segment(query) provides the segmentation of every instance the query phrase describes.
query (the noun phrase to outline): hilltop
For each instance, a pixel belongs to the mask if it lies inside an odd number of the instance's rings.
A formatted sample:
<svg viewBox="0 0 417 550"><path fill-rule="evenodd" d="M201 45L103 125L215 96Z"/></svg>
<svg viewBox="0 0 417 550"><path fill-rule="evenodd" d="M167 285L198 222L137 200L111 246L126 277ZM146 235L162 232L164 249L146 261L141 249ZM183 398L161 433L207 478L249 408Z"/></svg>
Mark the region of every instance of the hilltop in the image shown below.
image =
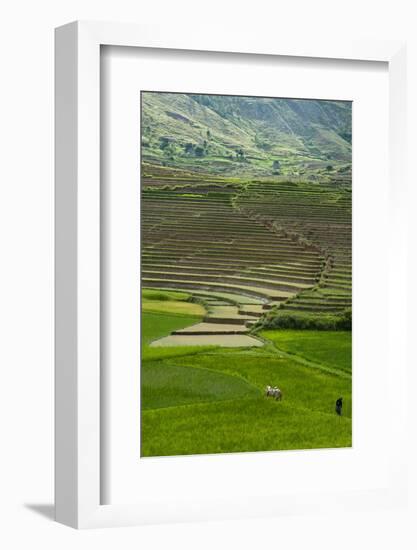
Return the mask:
<svg viewBox="0 0 417 550"><path fill-rule="evenodd" d="M297 177L315 179L337 174L350 175L351 153L351 102L311 100L202 95L171 93L142 92L142 162L231 176Z"/></svg>

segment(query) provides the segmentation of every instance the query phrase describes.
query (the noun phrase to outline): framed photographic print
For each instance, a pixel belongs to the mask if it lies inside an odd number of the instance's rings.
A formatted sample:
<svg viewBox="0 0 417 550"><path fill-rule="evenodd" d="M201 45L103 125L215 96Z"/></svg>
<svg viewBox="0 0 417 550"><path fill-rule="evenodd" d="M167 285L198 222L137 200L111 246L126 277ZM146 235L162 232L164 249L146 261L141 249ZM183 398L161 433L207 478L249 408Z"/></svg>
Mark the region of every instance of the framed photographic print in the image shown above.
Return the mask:
<svg viewBox="0 0 417 550"><path fill-rule="evenodd" d="M56 520L75 527L84 527L271 515L329 508L336 500L342 507L397 506L405 499L404 434L406 373L405 302L396 290L406 279L404 251L398 245L406 229L403 165L404 145L404 44L393 42L294 43L260 36L249 40L242 34L180 33L120 24L74 22L56 31ZM396 398L390 390L395 380Z"/></svg>

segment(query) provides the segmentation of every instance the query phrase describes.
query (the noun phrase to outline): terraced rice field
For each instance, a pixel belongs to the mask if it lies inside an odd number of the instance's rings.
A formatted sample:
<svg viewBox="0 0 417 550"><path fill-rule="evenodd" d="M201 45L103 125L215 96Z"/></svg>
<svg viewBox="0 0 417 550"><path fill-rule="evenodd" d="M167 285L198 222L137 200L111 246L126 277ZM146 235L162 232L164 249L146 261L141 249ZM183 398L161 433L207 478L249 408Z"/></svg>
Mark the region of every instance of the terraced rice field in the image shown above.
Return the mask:
<svg viewBox="0 0 417 550"><path fill-rule="evenodd" d="M351 245L352 106L350 101L311 100L141 91L141 398L141 457L348 447L352 444L352 381L351 330L352 262ZM279 387L281 400L274 399L267 387Z"/></svg>
<svg viewBox="0 0 417 550"><path fill-rule="evenodd" d="M235 207L250 218L262 221L267 225L283 231L287 234L299 239L312 249L317 250L324 261L317 285L312 289L302 291L285 303L282 309L315 312L339 312L351 306L352 276L352 261L351 186L334 182L314 186L304 183L271 184L265 183L253 183L245 186L245 191L236 196Z"/></svg>
<svg viewBox="0 0 417 550"><path fill-rule="evenodd" d="M351 188L342 180L324 184L265 181L235 181L193 173L147 166L142 181L142 288L181 290L190 293L206 307L207 315L197 326L176 332L156 345L173 345L178 336L191 343L193 337L247 335L257 319L272 308L285 312L339 313L351 306Z"/></svg>

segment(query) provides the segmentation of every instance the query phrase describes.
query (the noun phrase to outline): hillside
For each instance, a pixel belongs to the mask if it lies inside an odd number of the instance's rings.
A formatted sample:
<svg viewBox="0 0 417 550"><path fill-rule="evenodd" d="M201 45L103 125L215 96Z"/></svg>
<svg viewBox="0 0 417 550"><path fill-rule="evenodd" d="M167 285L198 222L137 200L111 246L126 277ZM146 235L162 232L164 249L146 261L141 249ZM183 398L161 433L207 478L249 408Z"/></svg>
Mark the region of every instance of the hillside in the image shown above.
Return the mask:
<svg viewBox="0 0 417 550"><path fill-rule="evenodd" d="M332 174L350 172L351 154L351 102L285 99L142 92L142 161L149 163L226 175L279 177L290 176L313 179Z"/></svg>
<svg viewBox="0 0 417 550"><path fill-rule="evenodd" d="M352 362L351 357L352 253L351 104L346 102L217 96L142 92L141 235L141 456L163 456L342 447L352 446Z"/></svg>

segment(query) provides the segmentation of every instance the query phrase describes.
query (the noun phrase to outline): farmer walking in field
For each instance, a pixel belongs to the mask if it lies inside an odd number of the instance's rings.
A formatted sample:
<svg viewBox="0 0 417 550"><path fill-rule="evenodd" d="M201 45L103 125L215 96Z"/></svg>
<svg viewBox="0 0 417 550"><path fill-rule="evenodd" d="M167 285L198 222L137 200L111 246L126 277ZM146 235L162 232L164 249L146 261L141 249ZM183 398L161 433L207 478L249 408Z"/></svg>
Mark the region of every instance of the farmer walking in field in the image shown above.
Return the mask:
<svg viewBox="0 0 417 550"><path fill-rule="evenodd" d="M342 402L343 400L340 396L340 398L336 400L336 405L335 409L337 414L340 416L342 415Z"/></svg>

